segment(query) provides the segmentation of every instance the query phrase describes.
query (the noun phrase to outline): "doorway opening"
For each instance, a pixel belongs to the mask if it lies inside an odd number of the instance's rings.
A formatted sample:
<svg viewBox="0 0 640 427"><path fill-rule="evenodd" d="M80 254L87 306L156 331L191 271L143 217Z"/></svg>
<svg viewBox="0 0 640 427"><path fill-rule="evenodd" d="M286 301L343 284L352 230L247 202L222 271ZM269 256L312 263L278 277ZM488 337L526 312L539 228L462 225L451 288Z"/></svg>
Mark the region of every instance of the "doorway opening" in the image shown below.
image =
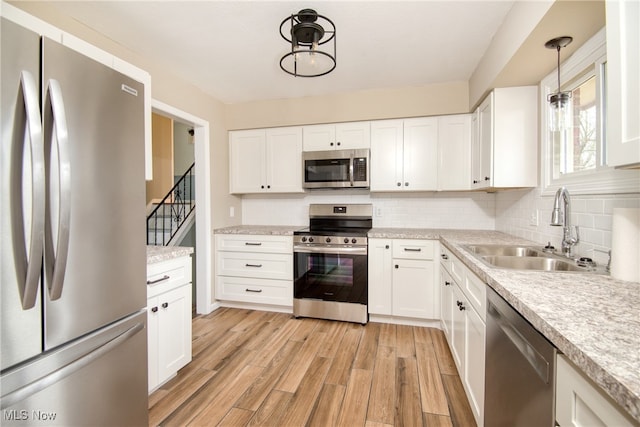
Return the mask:
<svg viewBox="0 0 640 427"><path fill-rule="evenodd" d="M155 120L159 123L164 123L164 130L153 130L165 138L171 140L166 149L172 151L171 155L161 154L172 159L163 159L164 166L159 166L158 176L162 175L169 183L174 182L179 171L192 159L198 159L193 174L195 182L189 183L192 187L195 201L195 221L190 231L191 235L180 236L182 246L190 246L194 247L193 293L194 309L197 314L206 314L212 312L211 268L210 264L212 240L207 231L211 229L210 202L210 188L209 125L207 121L159 101L153 100L151 105ZM156 178L156 164L154 162L154 182ZM148 197L148 203L155 197Z"/></svg>

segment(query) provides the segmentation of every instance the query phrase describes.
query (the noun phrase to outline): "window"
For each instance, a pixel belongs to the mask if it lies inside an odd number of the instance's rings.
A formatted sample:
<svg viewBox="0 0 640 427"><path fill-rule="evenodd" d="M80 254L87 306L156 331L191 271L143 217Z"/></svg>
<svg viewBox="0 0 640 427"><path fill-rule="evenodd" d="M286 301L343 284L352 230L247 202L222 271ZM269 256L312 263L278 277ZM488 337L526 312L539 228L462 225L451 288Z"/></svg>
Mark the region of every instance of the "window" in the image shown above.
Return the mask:
<svg viewBox="0 0 640 427"><path fill-rule="evenodd" d="M575 194L605 194L637 191L637 179L632 176L632 171L616 170L606 165L606 78L606 40L604 27L561 65L561 73L562 91L571 91L569 126L567 130L561 132L549 130L548 121L552 112L546 97L557 90L557 70L553 70L541 83L541 122L543 194L552 194L561 186L566 186Z"/></svg>

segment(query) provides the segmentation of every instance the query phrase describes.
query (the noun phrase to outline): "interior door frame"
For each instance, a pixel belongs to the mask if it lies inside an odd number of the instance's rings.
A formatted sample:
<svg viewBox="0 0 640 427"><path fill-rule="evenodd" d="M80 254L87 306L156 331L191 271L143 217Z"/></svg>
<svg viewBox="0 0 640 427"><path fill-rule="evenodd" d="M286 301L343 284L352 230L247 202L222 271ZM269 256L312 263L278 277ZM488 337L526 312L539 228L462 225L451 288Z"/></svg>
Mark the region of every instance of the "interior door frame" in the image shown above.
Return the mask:
<svg viewBox="0 0 640 427"><path fill-rule="evenodd" d="M210 153L210 146L209 142L210 134L209 122L184 111L152 98L151 106L153 112L190 125L194 127L194 156L198 161L195 169L196 205L195 209L197 229L201 231L196 233L196 246L195 250L196 262L196 310L198 314L208 314L215 308L212 302L212 273L211 269L212 249L212 234L206 230L211 230L211 208Z"/></svg>

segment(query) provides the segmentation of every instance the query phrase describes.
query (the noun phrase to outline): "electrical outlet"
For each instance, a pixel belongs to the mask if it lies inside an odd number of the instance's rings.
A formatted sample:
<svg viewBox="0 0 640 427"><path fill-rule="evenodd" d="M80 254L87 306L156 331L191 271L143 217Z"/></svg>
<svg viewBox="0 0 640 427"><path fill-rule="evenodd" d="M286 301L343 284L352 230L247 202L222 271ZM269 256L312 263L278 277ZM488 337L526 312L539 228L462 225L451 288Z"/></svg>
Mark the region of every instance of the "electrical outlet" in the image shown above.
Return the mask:
<svg viewBox="0 0 640 427"><path fill-rule="evenodd" d="M375 210L375 216L377 217L381 217L382 215L382 208L380 207L376 207Z"/></svg>
<svg viewBox="0 0 640 427"><path fill-rule="evenodd" d="M532 226L536 227L539 225L538 216L538 211L536 208L535 210L531 212L529 220L529 225Z"/></svg>

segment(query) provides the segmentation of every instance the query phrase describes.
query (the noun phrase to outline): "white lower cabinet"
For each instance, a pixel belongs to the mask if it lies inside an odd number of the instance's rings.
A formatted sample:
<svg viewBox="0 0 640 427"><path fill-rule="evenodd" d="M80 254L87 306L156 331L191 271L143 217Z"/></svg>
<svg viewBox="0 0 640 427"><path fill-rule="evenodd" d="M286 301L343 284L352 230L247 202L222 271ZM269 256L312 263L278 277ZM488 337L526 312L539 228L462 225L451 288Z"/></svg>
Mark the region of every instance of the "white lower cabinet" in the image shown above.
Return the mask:
<svg viewBox="0 0 640 427"><path fill-rule="evenodd" d="M156 263L148 265L147 273L148 353L148 385L149 393L176 374L178 370L191 361L192 355L191 343L192 339L192 291L191 287L192 265L190 257L182 257L177 259Z"/></svg>
<svg viewBox="0 0 640 427"><path fill-rule="evenodd" d="M558 355L556 361L556 422L560 427L607 426L623 427L637 425L607 396L575 367L568 360L564 355Z"/></svg>
<svg viewBox="0 0 640 427"><path fill-rule="evenodd" d="M434 260L434 254L438 253L438 242L434 241L410 239L374 239L369 239L369 295L368 308L370 314L419 319L438 319L440 310L438 278L439 271Z"/></svg>
<svg viewBox="0 0 640 427"><path fill-rule="evenodd" d="M446 336L473 414L478 425L482 427L484 419L485 352L486 327L485 318L486 314L485 291L484 285L480 279L468 269L445 247L441 246L440 252L441 262L441 318L442 326Z"/></svg>
<svg viewBox="0 0 640 427"><path fill-rule="evenodd" d="M293 241L291 236L253 235L219 234L215 236L215 243L216 299L223 301L291 307L293 303Z"/></svg>

